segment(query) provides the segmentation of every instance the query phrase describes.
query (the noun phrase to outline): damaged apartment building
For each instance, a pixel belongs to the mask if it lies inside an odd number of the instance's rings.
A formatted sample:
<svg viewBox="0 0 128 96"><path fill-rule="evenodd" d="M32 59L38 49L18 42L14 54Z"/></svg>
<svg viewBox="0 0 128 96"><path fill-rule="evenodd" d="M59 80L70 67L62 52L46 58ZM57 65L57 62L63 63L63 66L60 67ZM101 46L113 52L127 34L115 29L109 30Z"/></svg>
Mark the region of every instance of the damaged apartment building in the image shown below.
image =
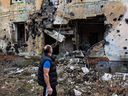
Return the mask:
<svg viewBox="0 0 128 96"><path fill-rule="evenodd" d="M111 60L120 61L127 61L128 57L128 38L127 34L128 26L128 0L39 0L17 0L13 3L14 0L6 0L4 1L11 1L5 4L9 3L9 7L6 5L7 9L3 10L2 6L0 11L3 12L1 16L0 31L2 35L0 36L1 40L1 48L5 48L7 39L12 43L17 45L19 49L23 47L24 51L31 53L36 53L40 54L43 50L42 47L46 44L51 44L54 48L54 53L57 54L61 53L70 52L69 53L75 50L81 50L85 52L85 54L88 53L90 57L107 57ZM10 14L3 13L6 11ZM1 5L4 3L0 3Z"/></svg>
<svg viewBox="0 0 128 96"><path fill-rule="evenodd" d="M35 12L40 9L42 1L43 0L0 0L0 22L1 20L0 25L0 47L1 51L3 51L5 53L11 53L9 52L17 53L21 52L26 51L25 47L28 45L26 43L27 39L27 34L25 30L26 21L28 20L29 14L33 14L33 12ZM21 48L21 50L18 49Z"/></svg>

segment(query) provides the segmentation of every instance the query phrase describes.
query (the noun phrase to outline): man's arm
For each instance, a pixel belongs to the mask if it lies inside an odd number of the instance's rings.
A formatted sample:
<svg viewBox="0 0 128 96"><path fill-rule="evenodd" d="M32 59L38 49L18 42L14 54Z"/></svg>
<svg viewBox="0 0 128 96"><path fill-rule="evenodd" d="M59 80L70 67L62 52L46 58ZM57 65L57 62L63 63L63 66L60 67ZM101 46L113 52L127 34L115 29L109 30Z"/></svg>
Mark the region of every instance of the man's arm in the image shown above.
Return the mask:
<svg viewBox="0 0 128 96"><path fill-rule="evenodd" d="M49 69L45 68L43 68L44 73L43 76L44 74L44 79L47 86L48 87L50 87L51 86L49 80L50 82L49 77Z"/></svg>
<svg viewBox="0 0 128 96"><path fill-rule="evenodd" d="M50 62L48 61L47 61L44 63L43 70L44 75L43 73L44 76L44 80L46 84L49 96L50 94L51 96L53 89L51 88L49 75L50 66Z"/></svg>

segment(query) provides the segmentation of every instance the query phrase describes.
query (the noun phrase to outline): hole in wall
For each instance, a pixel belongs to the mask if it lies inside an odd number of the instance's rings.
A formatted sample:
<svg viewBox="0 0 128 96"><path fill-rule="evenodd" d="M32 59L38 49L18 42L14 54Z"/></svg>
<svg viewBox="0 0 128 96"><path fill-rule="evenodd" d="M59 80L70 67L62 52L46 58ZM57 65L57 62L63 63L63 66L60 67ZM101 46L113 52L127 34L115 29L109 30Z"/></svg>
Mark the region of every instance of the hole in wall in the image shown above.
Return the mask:
<svg viewBox="0 0 128 96"><path fill-rule="evenodd" d="M111 42L105 41L105 45L109 45L110 43Z"/></svg>
<svg viewBox="0 0 128 96"><path fill-rule="evenodd" d="M128 18L125 18L125 21L128 25Z"/></svg>
<svg viewBox="0 0 128 96"><path fill-rule="evenodd" d="M116 22L117 20L117 18L115 18L112 20Z"/></svg>
<svg viewBox="0 0 128 96"><path fill-rule="evenodd" d="M126 48L128 47L123 47L124 50L128 49Z"/></svg>
<svg viewBox="0 0 128 96"><path fill-rule="evenodd" d="M119 31L121 30L117 30L117 33L121 32Z"/></svg>
<svg viewBox="0 0 128 96"><path fill-rule="evenodd" d="M128 52L125 52L125 54L128 54Z"/></svg>
<svg viewBox="0 0 128 96"><path fill-rule="evenodd" d="M111 12L110 15L111 17L113 14L113 12Z"/></svg>
<svg viewBox="0 0 128 96"><path fill-rule="evenodd" d="M70 16L74 16L76 15L72 12L70 12Z"/></svg>
<svg viewBox="0 0 128 96"><path fill-rule="evenodd" d="M101 9L102 8L105 6L101 5Z"/></svg>
<svg viewBox="0 0 128 96"><path fill-rule="evenodd" d="M67 3L71 3L73 1L71 0L66 0Z"/></svg>
<svg viewBox="0 0 128 96"><path fill-rule="evenodd" d="M69 22L69 26L73 28L73 30L74 28L76 32L79 37L78 40L77 44L74 44L79 47L76 47L82 50L87 51L84 49L88 49L84 47L89 47L95 44L95 43L99 43L98 42L103 40L104 38L104 34L106 30L106 25L104 24L105 16L103 15L97 15L99 16L91 17L86 19L82 19L70 20ZM111 25L108 26L111 27Z"/></svg>
<svg viewBox="0 0 128 96"><path fill-rule="evenodd" d="M118 21L122 20L122 19L124 15L122 14L121 14L118 19Z"/></svg>

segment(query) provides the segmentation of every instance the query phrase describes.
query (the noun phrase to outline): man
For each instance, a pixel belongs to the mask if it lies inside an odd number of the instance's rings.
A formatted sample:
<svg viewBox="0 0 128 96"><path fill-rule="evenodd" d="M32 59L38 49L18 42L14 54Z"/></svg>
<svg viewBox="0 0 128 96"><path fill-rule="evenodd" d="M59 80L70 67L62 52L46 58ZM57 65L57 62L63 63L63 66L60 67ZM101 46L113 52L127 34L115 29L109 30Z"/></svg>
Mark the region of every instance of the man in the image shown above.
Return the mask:
<svg viewBox="0 0 128 96"><path fill-rule="evenodd" d="M44 87L44 89L43 96L57 96L56 88L57 82L57 75L56 68L56 64L54 64L52 59L51 58L53 50L51 46L50 45L46 45L44 48L44 55L41 61L41 63L39 67L38 74L38 82L40 85Z"/></svg>

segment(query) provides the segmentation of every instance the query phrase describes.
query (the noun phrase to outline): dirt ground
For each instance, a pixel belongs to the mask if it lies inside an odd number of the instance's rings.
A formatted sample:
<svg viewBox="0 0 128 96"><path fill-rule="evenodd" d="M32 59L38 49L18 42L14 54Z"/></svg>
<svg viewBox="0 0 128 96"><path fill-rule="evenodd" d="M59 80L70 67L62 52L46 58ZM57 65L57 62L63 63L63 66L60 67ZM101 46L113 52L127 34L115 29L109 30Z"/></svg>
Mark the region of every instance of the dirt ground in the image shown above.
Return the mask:
<svg viewBox="0 0 128 96"><path fill-rule="evenodd" d="M38 95L42 90L42 88L37 84L36 79L37 81L37 76L36 76L38 68L37 66L33 64L33 60L27 59L21 58L23 57L15 56L0 56L0 83L1 81L0 86L0 96L38 96Z"/></svg>

